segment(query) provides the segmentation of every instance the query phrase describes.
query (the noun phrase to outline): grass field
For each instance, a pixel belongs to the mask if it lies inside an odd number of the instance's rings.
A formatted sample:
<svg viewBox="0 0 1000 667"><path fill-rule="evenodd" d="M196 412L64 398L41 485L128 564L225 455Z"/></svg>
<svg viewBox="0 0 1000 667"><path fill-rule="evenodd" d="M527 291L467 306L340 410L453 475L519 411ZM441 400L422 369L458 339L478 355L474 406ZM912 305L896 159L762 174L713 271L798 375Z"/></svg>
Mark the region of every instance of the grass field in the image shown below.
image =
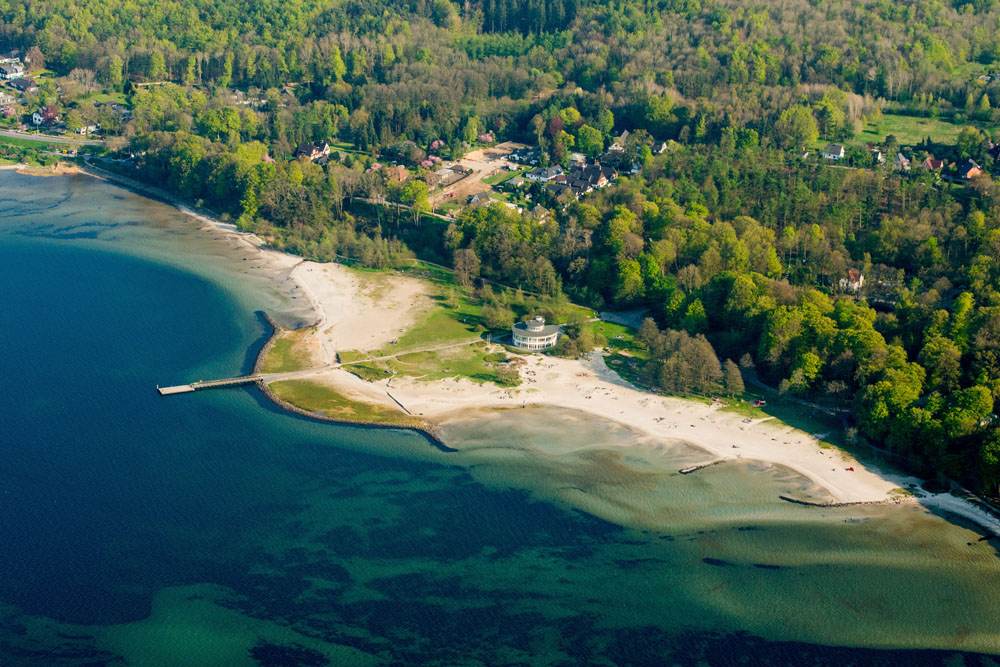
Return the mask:
<svg viewBox="0 0 1000 667"><path fill-rule="evenodd" d="M306 339L317 331L314 327L282 332L271 348L265 360L261 370L265 373L275 373L295 371L312 367L316 364L308 343Z"/></svg>
<svg viewBox="0 0 1000 667"><path fill-rule="evenodd" d="M954 144L961 129L966 126L973 125L992 133L1000 129L995 126L987 126L980 123L967 122L958 124L938 119L890 114L884 114L877 123L870 123L858 137L860 141L880 143L889 134L894 135L900 144L909 145L917 144L929 136L934 143Z"/></svg>
<svg viewBox="0 0 1000 667"><path fill-rule="evenodd" d="M423 381L432 381L452 377L464 377L476 382L499 382L495 370L495 363L507 355L491 353L487 344L478 343L465 347L459 347L431 352L420 352L401 356L386 362L385 367L398 374L417 378Z"/></svg>
<svg viewBox="0 0 1000 667"><path fill-rule="evenodd" d="M38 138L28 138L0 136L0 144L20 147L54 151L59 152L77 149L83 147L76 144L67 144L48 141L44 135L39 135Z"/></svg>
<svg viewBox="0 0 1000 667"><path fill-rule="evenodd" d="M491 186L497 186L515 177L523 174L527 170L523 169L512 171L502 170L496 175L483 178L482 182Z"/></svg>
<svg viewBox="0 0 1000 667"><path fill-rule="evenodd" d="M307 380L286 380L269 384L271 390L279 397L303 409L337 419L405 426L421 424L420 421L394 410L377 405L353 401L341 395L331 387Z"/></svg>

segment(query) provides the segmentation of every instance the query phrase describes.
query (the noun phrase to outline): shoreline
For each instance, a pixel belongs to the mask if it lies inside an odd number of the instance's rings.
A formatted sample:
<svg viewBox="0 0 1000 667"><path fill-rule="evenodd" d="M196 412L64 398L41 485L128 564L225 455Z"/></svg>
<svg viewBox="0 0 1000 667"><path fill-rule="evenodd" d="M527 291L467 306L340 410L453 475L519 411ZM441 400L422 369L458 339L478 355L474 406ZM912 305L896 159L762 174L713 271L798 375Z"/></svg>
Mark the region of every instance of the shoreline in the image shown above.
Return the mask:
<svg viewBox="0 0 1000 667"><path fill-rule="evenodd" d="M395 425L372 421L338 418L307 410L283 399L276 394L263 379L258 379L254 384L269 400L282 409L297 415L313 420L328 423L382 429L402 429L414 431L429 439L435 447L444 451L458 451L446 444L432 424L421 425L417 424ZM251 373L257 375L261 373L266 357L277 340L285 329L275 322L268 314L264 313L264 318L272 328L271 334L258 353ZM309 326L320 326L317 324Z"/></svg>
<svg viewBox="0 0 1000 667"><path fill-rule="evenodd" d="M443 441L440 427L476 409L507 409L537 405L578 410L606 420L622 424L651 437L681 440L698 448L720 462L744 460L785 467L801 475L833 497L835 504L918 502L926 507L953 513L1000 537L1000 518L983 507L950 494L930 494L920 491L918 496L901 498L892 491L924 480L882 473L871 465L857 462L838 449L821 449L817 438L772 419L742 421L738 414L721 412L720 406L654 394L634 388L604 364L603 356L592 353L586 360L568 360L534 355L532 369L542 364L556 364L561 367L542 392L526 384L514 389L477 385L468 381L440 380L430 384L398 378L373 384L341 370L324 372L320 379L340 386L349 385L355 395L366 385L370 391L395 380L390 397L397 405L388 405L385 392L369 391L380 403L412 412L423 424L391 424L334 418L306 410L279 398L262 380L258 384L263 394L280 408L312 420L373 428L407 429L423 434L437 447L455 451ZM292 280L306 294L319 328L351 323L344 317L336 321L301 269L307 264L347 272L340 264L320 264L267 247L262 239L153 186L89 165L61 165L33 168L26 165L1 165L0 169L36 176L83 174L166 204L199 221L202 226L233 239ZM254 363L257 369L282 328L267 317L274 330ZM597 383L583 389L576 379L589 373ZM845 466L858 468L845 475ZM670 423L661 415L672 412ZM309 275L319 280L318 271ZM543 384L540 377L532 383Z"/></svg>

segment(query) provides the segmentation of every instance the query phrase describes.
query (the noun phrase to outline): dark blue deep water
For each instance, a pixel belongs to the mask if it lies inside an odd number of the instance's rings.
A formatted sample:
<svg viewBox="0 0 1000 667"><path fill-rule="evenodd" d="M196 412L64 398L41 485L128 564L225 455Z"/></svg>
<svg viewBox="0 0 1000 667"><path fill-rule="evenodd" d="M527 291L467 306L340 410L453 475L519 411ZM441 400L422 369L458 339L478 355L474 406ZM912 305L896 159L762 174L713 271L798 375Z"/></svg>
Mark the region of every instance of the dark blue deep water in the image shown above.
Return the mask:
<svg viewBox="0 0 1000 667"><path fill-rule="evenodd" d="M268 330L255 313L238 310L230 296L198 277L135 258L57 242L11 238L0 243L0 665L238 664L279 665L362 664L941 664L955 653L869 650L766 641L738 632L713 632L650 622L633 596L606 584L619 576L668 589L672 538L627 529L532 499L524 492L483 487L458 466L418 460L431 443L415 433L331 426L283 414L251 389L225 389L162 399L154 386L245 372ZM980 664L982 658L966 653L966 664ZM719 564L698 564L710 573Z"/></svg>

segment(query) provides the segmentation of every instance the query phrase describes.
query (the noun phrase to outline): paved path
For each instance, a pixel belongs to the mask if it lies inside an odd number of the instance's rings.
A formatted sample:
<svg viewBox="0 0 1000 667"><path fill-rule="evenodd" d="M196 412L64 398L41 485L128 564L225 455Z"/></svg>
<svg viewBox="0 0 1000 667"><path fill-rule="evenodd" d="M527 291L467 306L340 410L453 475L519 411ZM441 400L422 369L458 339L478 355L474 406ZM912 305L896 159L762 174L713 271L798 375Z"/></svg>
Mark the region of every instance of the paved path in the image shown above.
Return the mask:
<svg viewBox="0 0 1000 667"><path fill-rule="evenodd" d="M853 411L849 408L821 405L803 400L787 394L783 395L779 390L766 384L761 381L752 373L745 373L744 378L748 383L771 394L780 396L786 400L793 402L802 406L826 412L832 414L849 414Z"/></svg>
<svg viewBox="0 0 1000 667"><path fill-rule="evenodd" d="M55 136L35 134L30 134L18 131L4 130L0 130L0 137L4 137L15 138L46 143L50 143L65 144L77 146L88 145L103 145L102 141L79 139L73 137Z"/></svg>

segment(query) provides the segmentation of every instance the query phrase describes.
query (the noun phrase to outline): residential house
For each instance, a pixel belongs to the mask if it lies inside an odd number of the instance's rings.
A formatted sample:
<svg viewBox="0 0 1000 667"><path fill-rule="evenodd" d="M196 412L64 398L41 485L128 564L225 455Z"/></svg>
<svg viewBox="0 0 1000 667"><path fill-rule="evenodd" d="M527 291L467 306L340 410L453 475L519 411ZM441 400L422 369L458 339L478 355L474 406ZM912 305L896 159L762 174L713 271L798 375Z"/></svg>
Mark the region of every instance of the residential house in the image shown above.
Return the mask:
<svg viewBox="0 0 1000 667"><path fill-rule="evenodd" d="M956 165L955 173L957 177L962 180L968 180L980 175L983 173L982 169L973 159L966 159Z"/></svg>
<svg viewBox="0 0 1000 667"><path fill-rule="evenodd" d="M11 80L23 77L25 74L25 69L19 62L8 64L0 65L0 78L7 80Z"/></svg>
<svg viewBox="0 0 1000 667"><path fill-rule="evenodd" d="M442 187L446 187L460 180L463 176L459 174L455 168L451 167L452 168L442 168L433 173L437 176L436 184ZM428 185L430 186L432 182L428 181Z"/></svg>
<svg viewBox="0 0 1000 667"><path fill-rule="evenodd" d="M573 152L568 154L568 162L571 164L580 164L585 163L587 158L583 153Z"/></svg>
<svg viewBox="0 0 1000 667"><path fill-rule="evenodd" d="M608 185L618 176L617 171L612 167L595 162L571 171L567 178L567 183L578 197Z"/></svg>
<svg viewBox="0 0 1000 667"><path fill-rule="evenodd" d="M546 188L554 199L561 204L565 205L578 198L572 188L568 184L551 182L546 185Z"/></svg>
<svg viewBox="0 0 1000 667"><path fill-rule="evenodd" d="M921 163L921 169L928 171L940 171L944 166L944 161L936 159L930 156L929 156Z"/></svg>
<svg viewBox="0 0 1000 667"><path fill-rule="evenodd" d="M105 107L114 115L118 117L123 122L128 122L132 117L131 111L124 105L113 102L107 102L105 103L97 102L93 105L100 110Z"/></svg>
<svg viewBox="0 0 1000 667"><path fill-rule="evenodd" d="M534 207L528 214L530 218L539 223L545 222L551 215L548 209L539 204Z"/></svg>
<svg viewBox="0 0 1000 667"><path fill-rule="evenodd" d="M667 143L664 141L657 140L652 143L651 148L651 152L654 154L660 154L664 153L667 148Z"/></svg>
<svg viewBox="0 0 1000 667"><path fill-rule="evenodd" d="M615 152L624 152L626 144L629 134L628 130L624 130L612 143L608 150Z"/></svg>
<svg viewBox="0 0 1000 667"><path fill-rule="evenodd" d="M0 116L9 117L15 115L17 99L12 95L6 92L0 91Z"/></svg>
<svg viewBox="0 0 1000 667"><path fill-rule="evenodd" d="M474 207L488 205L491 203L491 199L486 192L480 192L468 197L467 204Z"/></svg>
<svg viewBox="0 0 1000 667"><path fill-rule="evenodd" d="M0 55L0 65L4 65L21 64L21 52L17 50L9 52L5 54Z"/></svg>
<svg viewBox="0 0 1000 667"><path fill-rule="evenodd" d="M37 91L38 87L33 79L26 77L22 77L11 80L9 84L11 87L23 93Z"/></svg>
<svg viewBox="0 0 1000 667"><path fill-rule="evenodd" d="M508 157L509 160L524 164L537 165L540 159L541 153L540 148L534 147L536 148L522 148L511 153Z"/></svg>
<svg viewBox="0 0 1000 667"><path fill-rule="evenodd" d="M405 167L397 165L387 167L384 171L387 181L395 183L404 183L410 176L410 172Z"/></svg>
<svg viewBox="0 0 1000 667"><path fill-rule="evenodd" d="M295 157L307 157L311 160L316 160L329 155L331 151L329 144L324 141L319 142L306 142L299 145L295 152Z"/></svg>
<svg viewBox="0 0 1000 667"><path fill-rule="evenodd" d="M77 134L86 135L91 134L96 132L99 130L99 126L96 124L85 124L75 132L79 133Z"/></svg>
<svg viewBox="0 0 1000 667"><path fill-rule="evenodd" d="M883 164L887 161L884 155L881 151L877 149L873 149L871 152L873 159L876 164Z"/></svg>
<svg viewBox="0 0 1000 667"><path fill-rule="evenodd" d="M108 105L111 111L120 117L123 122L127 122L131 120L132 116L131 110L125 106L111 101Z"/></svg>
<svg viewBox="0 0 1000 667"><path fill-rule="evenodd" d="M895 158L894 165L896 169L900 169L906 171L910 170L911 161L907 158L901 153L897 153Z"/></svg>
<svg viewBox="0 0 1000 667"><path fill-rule="evenodd" d="M828 144L823 150L822 154L825 159L838 160L845 158L845 150L843 145L837 144Z"/></svg>
<svg viewBox="0 0 1000 667"><path fill-rule="evenodd" d="M524 187L526 183L526 179L520 176L516 176L503 183L504 188L508 190L516 190L520 189Z"/></svg>
<svg viewBox="0 0 1000 667"><path fill-rule="evenodd" d="M50 126L54 125L59 121L57 110L53 105L46 105L46 106L36 111L32 115L32 121L34 125L39 126L45 125Z"/></svg>
<svg viewBox="0 0 1000 667"><path fill-rule="evenodd" d="M526 173L525 176L526 179L538 182L547 182L557 178L559 176L564 175L564 170L559 166L557 165L546 168L542 168L540 167Z"/></svg>
<svg viewBox="0 0 1000 667"><path fill-rule="evenodd" d="M864 275L857 269L852 268L848 272L847 277L840 279L839 284L841 291L846 292L858 293L864 284Z"/></svg>
<svg viewBox="0 0 1000 667"><path fill-rule="evenodd" d="M294 92L294 87L290 85L286 85L281 88L279 93L281 106L287 107L294 104L298 104L298 100Z"/></svg>

